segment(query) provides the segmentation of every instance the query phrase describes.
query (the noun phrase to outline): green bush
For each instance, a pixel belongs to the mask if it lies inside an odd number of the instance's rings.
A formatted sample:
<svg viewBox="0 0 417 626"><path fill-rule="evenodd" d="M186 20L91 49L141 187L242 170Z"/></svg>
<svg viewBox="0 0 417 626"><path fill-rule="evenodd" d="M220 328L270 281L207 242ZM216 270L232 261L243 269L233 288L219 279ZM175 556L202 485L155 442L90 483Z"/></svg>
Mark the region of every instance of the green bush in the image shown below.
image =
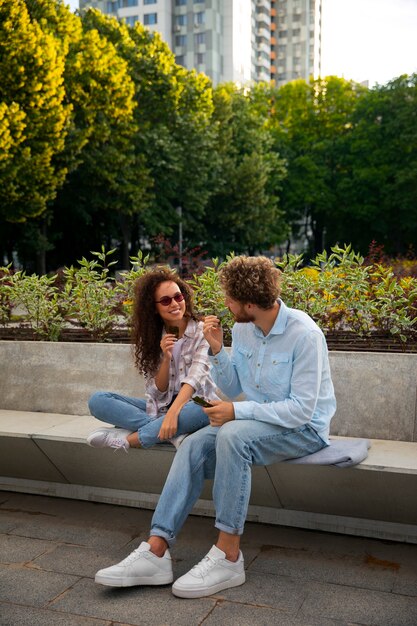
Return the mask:
<svg viewBox="0 0 417 626"><path fill-rule="evenodd" d="M410 276L401 277L395 275L392 267L380 263L368 264L348 246L334 246L329 254L322 252L306 266L302 256L289 255L275 261L282 272L282 297L287 305L303 310L311 316L327 334L333 331L349 331L361 336L368 336L376 331L399 336L405 343L409 337L416 335L417 305L417 278ZM116 261L108 261L114 250L107 252L103 249L99 252L93 252L94 260L81 259L78 267L64 268L61 285L56 277L28 276L23 272L12 272L9 267L0 268L0 322L6 327L14 323L31 328L39 339L58 340L64 326L86 329L95 341L107 341L112 330L118 327L129 329L135 281L152 267L149 257L140 252L131 259L132 268L116 278L110 276L110 268ZM223 264L214 258L211 265L189 279L194 290L196 311L201 315L217 313L226 308L217 273ZM229 312L222 319L226 342L230 341L233 318ZM10 314L18 306L23 316L18 321Z"/></svg>

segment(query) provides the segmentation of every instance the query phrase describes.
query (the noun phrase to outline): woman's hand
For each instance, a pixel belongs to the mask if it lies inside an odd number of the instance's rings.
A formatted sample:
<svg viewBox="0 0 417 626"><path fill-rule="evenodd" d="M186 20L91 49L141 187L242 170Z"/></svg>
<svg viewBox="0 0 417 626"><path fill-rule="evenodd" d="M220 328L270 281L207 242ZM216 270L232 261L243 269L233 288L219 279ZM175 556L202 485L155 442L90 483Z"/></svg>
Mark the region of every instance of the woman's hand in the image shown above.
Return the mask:
<svg viewBox="0 0 417 626"><path fill-rule="evenodd" d="M173 348L177 340L174 334L166 333L162 338L160 344L161 349L163 353L164 358L171 361Z"/></svg>
<svg viewBox="0 0 417 626"><path fill-rule="evenodd" d="M172 407L167 413L163 421L159 432L158 437L161 441L165 440L170 439L175 436L178 429L178 412L172 410Z"/></svg>
<svg viewBox="0 0 417 626"><path fill-rule="evenodd" d="M222 327L220 321L215 315L209 315L204 318L203 327L203 333L205 338L209 344L213 354L217 354L222 349L223 341L223 332Z"/></svg>

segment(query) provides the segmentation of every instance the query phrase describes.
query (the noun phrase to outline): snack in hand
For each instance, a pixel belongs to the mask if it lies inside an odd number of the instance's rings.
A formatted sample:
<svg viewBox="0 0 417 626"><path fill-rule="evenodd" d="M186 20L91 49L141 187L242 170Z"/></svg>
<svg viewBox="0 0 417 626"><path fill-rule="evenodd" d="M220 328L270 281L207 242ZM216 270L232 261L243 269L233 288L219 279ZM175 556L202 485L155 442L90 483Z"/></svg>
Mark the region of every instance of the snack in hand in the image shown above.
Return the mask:
<svg viewBox="0 0 417 626"><path fill-rule="evenodd" d="M175 336L178 340L179 334L179 327L175 326L169 326L167 329L167 333L175 335Z"/></svg>

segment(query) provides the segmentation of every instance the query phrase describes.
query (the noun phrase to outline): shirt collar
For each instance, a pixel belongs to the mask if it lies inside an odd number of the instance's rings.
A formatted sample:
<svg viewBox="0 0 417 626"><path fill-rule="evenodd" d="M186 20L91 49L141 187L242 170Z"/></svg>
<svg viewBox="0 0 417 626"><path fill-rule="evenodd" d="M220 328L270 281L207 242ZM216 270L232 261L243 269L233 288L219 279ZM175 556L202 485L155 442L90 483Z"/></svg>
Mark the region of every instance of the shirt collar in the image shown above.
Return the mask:
<svg viewBox="0 0 417 626"><path fill-rule="evenodd" d="M268 335L276 335L283 334L285 330L287 324L288 316L288 308L281 299L278 299L278 303L280 304L280 308L276 319ZM264 337L264 336L260 328L259 328L254 325L254 331L257 336Z"/></svg>

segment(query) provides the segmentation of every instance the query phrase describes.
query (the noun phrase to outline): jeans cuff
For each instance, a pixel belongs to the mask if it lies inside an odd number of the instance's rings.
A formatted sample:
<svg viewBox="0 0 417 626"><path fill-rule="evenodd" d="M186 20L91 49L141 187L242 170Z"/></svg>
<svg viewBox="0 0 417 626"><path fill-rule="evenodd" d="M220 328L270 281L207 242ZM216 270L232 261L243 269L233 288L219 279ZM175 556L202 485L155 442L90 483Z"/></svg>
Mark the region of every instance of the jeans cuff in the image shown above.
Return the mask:
<svg viewBox="0 0 417 626"><path fill-rule="evenodd" d="M157 536L163 538L168 544L169 548L173 547L175 545L176 541L176 537L171 535L170 533L157 527L152 527L150 532L150 536Z"/></svg>
<svg viewBox="0 0 417 626"><path fill-rule="evenodd" d="M242 527L238 529L227 526L224 524L216 520L215 525L215 527L219 530L232 535L242 535L244 531L244 527L242 525Z"/></svg>

